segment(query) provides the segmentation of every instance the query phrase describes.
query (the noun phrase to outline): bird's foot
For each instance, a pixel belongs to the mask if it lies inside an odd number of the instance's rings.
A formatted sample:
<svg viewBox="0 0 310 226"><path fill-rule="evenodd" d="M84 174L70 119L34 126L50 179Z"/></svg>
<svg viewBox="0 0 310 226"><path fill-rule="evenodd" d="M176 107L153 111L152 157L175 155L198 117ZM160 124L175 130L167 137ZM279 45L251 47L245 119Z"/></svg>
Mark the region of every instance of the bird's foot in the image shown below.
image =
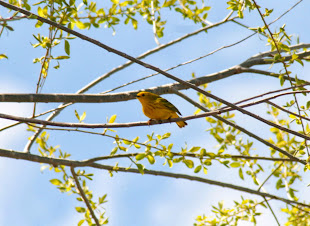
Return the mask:
<svg viewBox="0 0 310 226"><path fill-rule="evenodd" d="M152 122L158 122L160 125L162 122L162 120L159 120L151 119L147 121L147 122L148 125L152 125Z"/></svg>

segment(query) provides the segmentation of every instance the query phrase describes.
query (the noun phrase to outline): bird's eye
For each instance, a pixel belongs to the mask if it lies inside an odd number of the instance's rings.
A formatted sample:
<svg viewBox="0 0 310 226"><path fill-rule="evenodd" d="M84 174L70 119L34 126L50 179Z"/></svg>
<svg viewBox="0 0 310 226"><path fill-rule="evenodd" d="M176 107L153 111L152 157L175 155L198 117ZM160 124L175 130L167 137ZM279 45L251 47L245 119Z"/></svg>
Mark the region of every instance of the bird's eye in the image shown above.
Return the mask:
<svg viewBox="0 0 310 226"><path fill-rule="evenodd" d="M145 96L145 94L142 94L142 96Z"/></svg>

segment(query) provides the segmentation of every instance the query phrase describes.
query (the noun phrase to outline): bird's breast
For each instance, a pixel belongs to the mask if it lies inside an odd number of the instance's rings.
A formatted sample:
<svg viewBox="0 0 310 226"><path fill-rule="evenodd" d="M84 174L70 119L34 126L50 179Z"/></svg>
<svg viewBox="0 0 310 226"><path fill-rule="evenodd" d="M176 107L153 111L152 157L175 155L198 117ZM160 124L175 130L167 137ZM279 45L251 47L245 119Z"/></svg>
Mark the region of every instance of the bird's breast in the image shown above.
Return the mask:
<svg viewBox="0 0 310 226"><path fill-rule="evenodd" d="M171 117L173 112L171 112L171 110L164 108L163 108L159 106L155 106L151 104L144 104L143 107L143 111L146 116L152 119L160 120L165 119L167 119Z"/></svg>

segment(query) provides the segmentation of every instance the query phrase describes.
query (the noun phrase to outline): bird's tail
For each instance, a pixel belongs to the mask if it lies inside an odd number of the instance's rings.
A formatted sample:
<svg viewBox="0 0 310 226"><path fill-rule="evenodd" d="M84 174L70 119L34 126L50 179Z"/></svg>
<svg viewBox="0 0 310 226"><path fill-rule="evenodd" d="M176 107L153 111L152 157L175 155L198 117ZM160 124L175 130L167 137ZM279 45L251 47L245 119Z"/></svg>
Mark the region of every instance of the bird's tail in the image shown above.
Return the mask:
<svg viewBox="0 0 310 226"><path fill-rule="evenodd" d="M186 126L188 124L184 121L179 121L175 123L181 128ZM179 117L175 112L171 118L179 118Z"/></svg>

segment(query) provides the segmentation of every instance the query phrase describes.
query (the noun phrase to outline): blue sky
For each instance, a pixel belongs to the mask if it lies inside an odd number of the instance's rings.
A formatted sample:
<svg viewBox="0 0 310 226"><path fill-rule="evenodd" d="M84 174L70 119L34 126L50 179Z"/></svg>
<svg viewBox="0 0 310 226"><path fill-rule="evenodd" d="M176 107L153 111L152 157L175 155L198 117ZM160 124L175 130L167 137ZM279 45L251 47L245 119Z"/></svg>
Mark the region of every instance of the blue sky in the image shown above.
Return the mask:
<svg viewBox="0 0 310 226"><path fill-rule="evenodd" d="M232 199L240 200L240 193L235 191L196 182L153 176L118 173L111 178L108 172L90 169L86 170L95 173L94 180L88 184L96 196L108 193L108 202L104 205L111 225L115 226L130 225L141 226L192 225L196 216L202 214L211 215L211 205L217 205L218 201L224 200L228 206L232 204ZM46 170L41 173L39 164L5 158L0 158L0 176L1 180L0 195L0 226L9 225L39 226L44 225L75 225L82 217L73 209L77 203L74 195L61 194L48 180L59 176ZM34 50L30 43L34 43L33 33L47 34L44 24L39 30L34 28L34 21L21 20L11 24L15 32L5 33L0 38L0 53L6 53L10 60L0 60L1 93L34 93L40 66L32 63L33 58L42 56L45 52L38 48ZM76 39L71 42L71 60L61 62L60 70L51 69L42 93L73 93L99 76L128 61L82 40ZM195 36L144 59L144 61L160 68L164 69L200 56L221 47L235 42L247 36L251 32L232 23L223 26ZM198 77L222 70L240 63L255 54L268 50L264 38L257 35L239 45L219 52L202 60L174 70L170 73L184 79L190 79L193 71ZM216 145L213 139L206 131L210 126L203 119L188 121L189 125L181 130L174 124L169 124L116 130L119 136L132 139L139 135L141 141L146 140L146 134L161 134L172 132L171 139L165 143L174 143L174 151L179 151L182 146L202 146L210 150ZM112 36L112 30L102 28L81 31L82 33L133 56L137 56L156 46L153 38L152 29L145 21L139 21L138 31L129 26L120 25L116 27L116 34ZM65 109L54 121L77 122L73 111L87 112L86 123L104 123L107 117L117 114L117 122L131 122L148 120L142 113L140 104L136 99L127 102L96 104L76 104ZM224 80L212 83L208 87L213 94L232 102L280 87L278 80L251 74L241 74ZM110 138L75 133L51 131L50 145L60 145L62 150L72 154L72 159L85 159L108 154L114 146ZM310 16L307 12L310 7L310 1L303 1L301 4L271 27L273 31L285 23L288 34L299 34L301 42L310 43L310 36L306 21L310 21ZM138 65L134 65L106 79L87 93L97 93L150 74L154 72ZM164 37L159 41L164 44L200 27L179 17L172 17L170 12L166 12L161 16L169 18ZM26 126L20 126L0 133L1 148L22 151L31 133L26 131ZM236 179L237 171L225 169L219 165L209 170L207 178L236 184L243 183ZM32 114L32 104L0 103L1 112L15 115L28 116ZM117 92L141 89L174 82L159 75L142 82L122 89ZM277 1L258 1L262 7L275 7L274 13L268 21L272 21L297 1ZM212 7L208 19L212 22L220 21L228 12L224 1L207 2ZM184 116L193 114L196 109L175 94L163 96L175 104ZM245 126L261 136L269 130L259 128L256 121L242 115L237 115L241 126ZM156 165L151 167L144 162L150 169L165 170L181 173L192 172L183 166L177 166L171 169L162 165L159 159ZM262 26L262 22L255 11L245 23L252 27ZM295 72L302 78L307 79L309 72L309 65L304 67L297 66ZM310 199L306 186L309 182L305 179L299 186L308 201ZM58 104L38 104L38 113L59 105ZM259 226L265 222L275 223L268 211L265 216L259 219ZM64 54L62 43L52 54ZM197 98L195 91L181 91L193 98ZM256 151L268 150L265 146L255 144ZM0 15L5 17L7 10L0 6ZM6 120L0 120L0 127L12 123ZM279 202L273 201L272 205L277 211L280 207ZM37 154L37 146L33 146L32 153ZM271 185L269 191L282 196L276 192ZM243 197L259 198L244 193ZM281 223L286 219L280 214ZM258 108L252 108L253 111L262 111ZM129 166L129 161L123 166ZM107 162L114 165L114 161ZM200 172L198 176L205 176Z"/></svg>

